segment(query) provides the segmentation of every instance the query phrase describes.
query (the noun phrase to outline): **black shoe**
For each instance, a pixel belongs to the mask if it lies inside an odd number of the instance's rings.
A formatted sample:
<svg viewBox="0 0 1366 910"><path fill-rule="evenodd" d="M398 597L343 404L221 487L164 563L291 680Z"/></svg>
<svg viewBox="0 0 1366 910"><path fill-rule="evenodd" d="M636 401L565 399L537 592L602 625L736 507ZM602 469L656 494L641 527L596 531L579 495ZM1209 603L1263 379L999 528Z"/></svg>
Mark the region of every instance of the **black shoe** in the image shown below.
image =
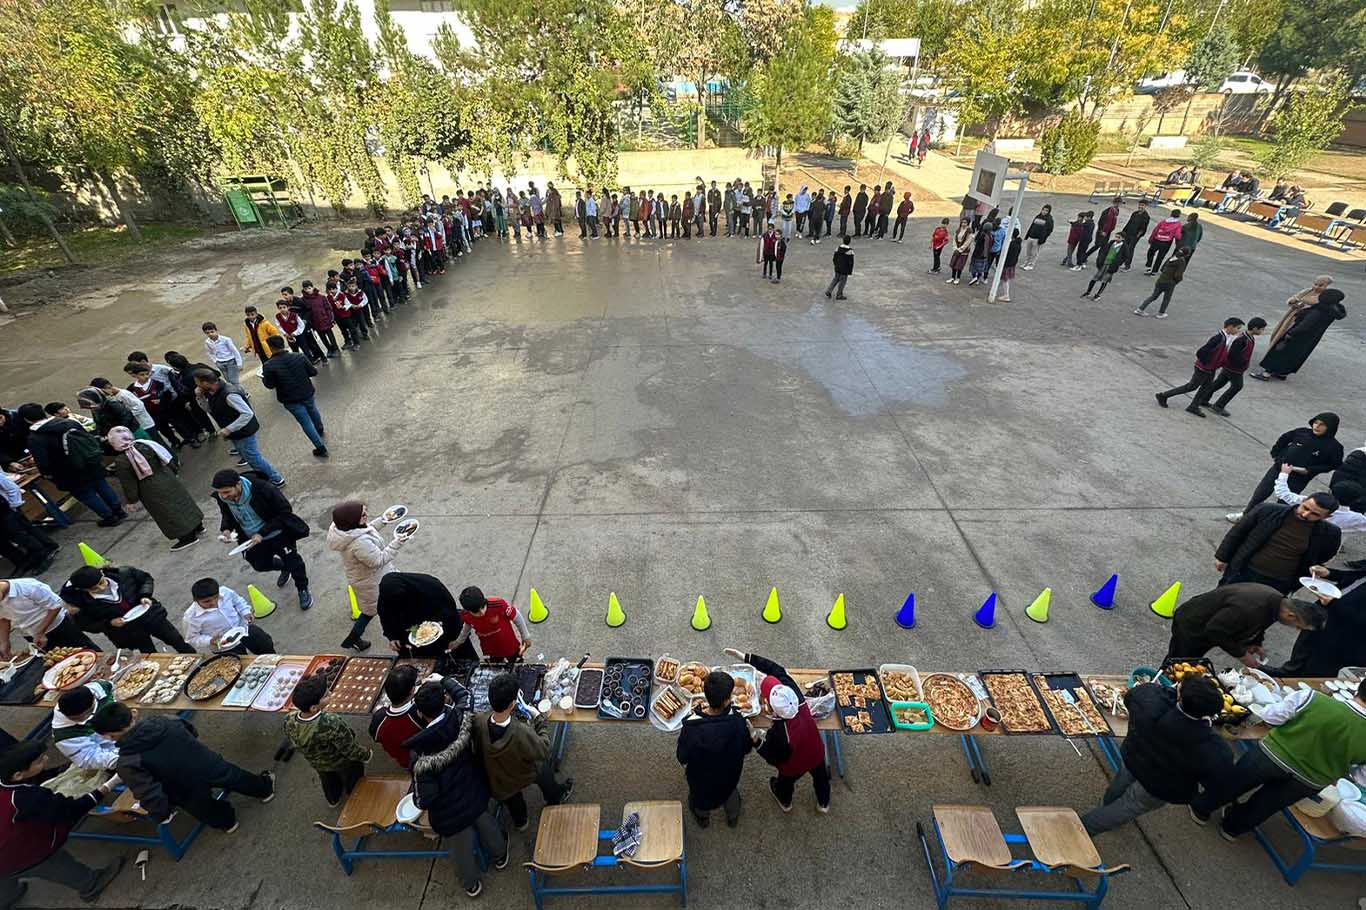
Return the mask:
<svg viewBox="0 0 1366 910"><path fill-rule="evenodd" d="M1231 416L1229 411L1222 407L1217 405L1206 404L1205 407L1218 415L1222 417L1227 417Z"/></svg>
<svg viewBox="0 0 1366 910"><path fill-rule="evenodd" d="M371 642L362 638L355 638L348 644L344 642L342 647L354 650L358 653L369 650L373 646Z"/></svg>
<svg viewBox="0 0 1366 910"><path fill-rule="evenodd" d="M827 298L831 298L832 296L831 292L827 291L826 293L825 291L825 295Z"/></svg>
<svg viewBox="0 0 1366 910"><path fill-rule="evenodd" d="M286 480L283 476L277 480L271 482L277 487L282 487L286 485Z"/></svg>
<svg viewBox="0 0 1366 910"><path fill-rule="evenodd" d="M119 856L113 863L98 870L95 880L90 887L80 893L80 899L86 903L94 903L110 882L118 875L125 863L125 859Z"/></svg>
<svg viewBox="0 0 1366 910"><path fill-rule="evenodd" d="M277 577L277 587L282 588L288 584L291 578L291 571L287 568L282 569Z"/></svg>
<svg viewBox="0 0 1366 910"><path fill-rule="evenodd" d="M838 295L833 299L840 300L844 300L849 299L844 295Z"/></svg>
<svg viewBox="0 0 1366 910"><path fill-rule="evenodd" d="M313 598L309 589L303 589L298 592L299 608L302 612L310 609L313 604Z"/></svg>
<svg viewBox="0 0 1366 910"><path fill-rule="evenodd" d="M1159 405L1164 408L1168 408L1167 399L1164 395L1160 393L1156 393L1154 397Z"/></svg>
<svg viewBox="0 0 1366 910"><path fill-rule="evenodd" d="M326 447L320 447L314 449L312 453L315 457L324 458L328 458L330 454Z"/></svg>
<svg viewBox="0 0 1366 910"><path fill-rule="evenodd" d="M695 820L700 828L705 828L709 827L710 819L708 816L704 816L693 813Z"/></svg>
<svg viewBox="0 0 1366 910"><path fill-rule="evenodd" d="M1206 417L1201 410L1195 405L1190 405L1184 409L1185 411L1203 419Z"/></svg>
<svg viewBox="0 0 1366 910"><path fill-rule="evenodd" d="M493 860L493 868L497 870L501 870L507 867L510 857L510 849L500 858Z"/></svg>
<svg viewBox="0 0 1366 910"><path fill-rule="evenodd" d="M174 542L170 549L174 552L188 548L199 542L199 534L191 534Z"/></svg>
<svg viewBox="0 0 1366 910"><path fill-rule="evenodd" d="M573 778L566 778L562 786L562 791L560 795L560 803L566 803L570 798L574 790L575 782Z"/></svg>
<svg viewBox="0 0 1366 910"><path fill-rule="evenodd" d="M106 528L116 526L125 520L117 515L111 515L101 519L96 523L98 527Z"/></svg>

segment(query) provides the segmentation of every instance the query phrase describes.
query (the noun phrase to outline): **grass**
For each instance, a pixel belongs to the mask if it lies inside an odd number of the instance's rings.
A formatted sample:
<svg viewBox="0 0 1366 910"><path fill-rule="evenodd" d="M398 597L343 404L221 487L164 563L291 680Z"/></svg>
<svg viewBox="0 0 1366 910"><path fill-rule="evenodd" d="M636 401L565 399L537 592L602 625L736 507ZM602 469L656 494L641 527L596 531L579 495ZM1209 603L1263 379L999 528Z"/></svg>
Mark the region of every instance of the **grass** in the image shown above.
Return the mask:
<svg viewBox="0 0 1366 910"><path fill-rule="evenodd" d="M63 236L80 264L89 264L114 262L135 254L178 243L201 236L206 232L203 226L179 224L141 224L143 241L140 243L132 239L124 227L91 227L67 233ZM46 236L22 242L19 247L6 250L4 258L0 262L0 275L9 275L35 269L64 267L66 263L56 243Z"/></svg>

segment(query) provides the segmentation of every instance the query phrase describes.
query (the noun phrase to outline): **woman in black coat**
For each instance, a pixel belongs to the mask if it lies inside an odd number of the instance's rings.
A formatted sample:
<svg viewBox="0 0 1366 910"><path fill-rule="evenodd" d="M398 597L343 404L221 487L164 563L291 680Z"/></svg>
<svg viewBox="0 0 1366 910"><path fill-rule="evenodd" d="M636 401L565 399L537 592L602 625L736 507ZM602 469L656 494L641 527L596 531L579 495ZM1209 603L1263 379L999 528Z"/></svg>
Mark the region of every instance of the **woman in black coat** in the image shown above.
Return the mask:
<svg viewBox="0 0 1366 910"><path fill-rule="evenodd" d="M1283 380L1302 367L1331 324L1346 316L1343 292L1335 288L1328 288L1319 294L1317 302L1303 311L1285 333L1270 349L1260 363L1261 369L1252 373L1252 378L1267 381L1272 379Z"/></svg>
<svg viewBox="0 0 1366 910"><path fill-rule="evenodd" d="M450 646L463 627L458 603L440 580L428 574L404 572L391 572L382 577L379 587L377 611L382 631L392 650L402 657L440 657L447 654ZM442 636L428 646L416 647L409 642L409 630L424 621L436 621L443 626ZM477 661L479 656L468 639L460 647L448 653L452 659Z"/></svg>

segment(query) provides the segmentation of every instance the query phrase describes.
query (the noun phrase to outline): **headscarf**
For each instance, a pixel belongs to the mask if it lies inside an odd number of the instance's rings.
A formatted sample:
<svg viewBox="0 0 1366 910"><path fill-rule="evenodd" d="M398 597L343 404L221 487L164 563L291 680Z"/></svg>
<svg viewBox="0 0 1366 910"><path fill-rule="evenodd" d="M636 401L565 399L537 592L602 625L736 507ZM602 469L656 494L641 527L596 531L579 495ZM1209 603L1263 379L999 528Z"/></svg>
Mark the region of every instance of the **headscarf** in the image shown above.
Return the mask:
<svg viewBox="0 0 1366 910"><path fill-rule="evenodd" d="M131 465L137 479L145 479L153 475L153 469L134 443L135 438L132 432L124 427L118 426L112 428L105 437L115 452L123 452ZM151 448L163 464L169 464L172 459L171 453L159 444L148 440L143 442Z"/></svg>
<svg viewBox="0 0 1366 910"><path fill-rule="evenodd" d="M1337 288L1329 287L1320 292L1317 300L1314 306L1326 308L1335 304L1340 304L1345 298L1345 293Z"/></svg>
<svg viewBox="0 0 1366 910"><path fill-rule="evenodd" d="M77 401L81 406L89 408L94 408L104 403L106 399L104 395L99 389L92 387L87 387L79 392L77 396Z"/></svg>
<svg viewBox="0 0 1366 910"><path fill-rule="evenodd" d="M361 501L349 500L338 504L332 511L333 522L339 531L355 530L361 526L362 522L361 517L365 507Z"/></svg>
<svg viewBox="0 0 1366 910"><path fill-rule="evenodd" d="M462 627L458 604L448 588L437 578L428 574L396 571L385 574L381 579L378 590L377 611L384 634L391 639L402 640L407 629L421 621L432 620L441 622L444 628L443 641L453 640Z"/></svg>

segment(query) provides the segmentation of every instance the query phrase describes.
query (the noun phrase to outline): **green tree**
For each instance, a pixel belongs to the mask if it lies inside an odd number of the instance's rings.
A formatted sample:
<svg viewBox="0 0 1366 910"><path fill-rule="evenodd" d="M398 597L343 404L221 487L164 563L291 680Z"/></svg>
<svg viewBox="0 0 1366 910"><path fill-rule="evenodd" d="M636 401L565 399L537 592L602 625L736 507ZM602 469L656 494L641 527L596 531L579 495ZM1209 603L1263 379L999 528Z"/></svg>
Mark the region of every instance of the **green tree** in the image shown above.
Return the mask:
<svg viewBox="0 0 1366 910"><path fill-rule="evenodd" d="M959 34L940 57L939 67L945 88L950 90L959 125L960 143L963 130L966 126L989 123L993 139L1006 117L1022 110L1021 84L1015 78L1022 61L1037 50L1028 46L1028 37L1012 7L1001 2L984 7L971 9L963 20Z"/></svg>
<svg viewBox="0 0 1366 910"><path fill-rule="evenodd" d="M729 76L738 81L748 73L751 58L737 18L732 11L731 0L656 0L652 43L657 47L664 70L686 76L697 86L697 106L694 112L696 127L696 148L705 148L707 86L717 76Z"/></svg>
<svg viewBox="0 0 1366 910"><path fill-rule="evenodd" d="M1257 54L1257 64L1262 76L1276 79L1275 91L1264 111L1264 122L1275 110L1293 84L1313 70L1338 70L1354 82L1366 73L1366 0L1299 0L1285 5Z"/></svg>
<svg viewBox="0 0 1366 910"><path fill-rule="evenodd" d="M1274 134L1272 146L1259 156L1259 164L1268 178L1276 179L1294 172L1308 162L1314 154L1328 145L1341 133L1343 126L1344 101L1349 95L1349 83L1342 77L1322 89L1295 93L1269 121Z"/></svg>
<svg viewBox="0 0 1366 910"><path fill-rule="evenodd" d="M779 175L783 148L801 147L824 136L831 124L835 41L832 9L824 6L808 6L783 34L777 54L757 68L748 86L755 102L741 123L745 136L751 147L775 147Z"/></svg>
<svg viewBox="0 0 1366 910"><path fill-rule="evenodd" d="M901 92L901 73L886 55L875 48L842 55L837 63L833 109L833 122L836 130L857 140L860 152L866 140L883 140L899 126L903 107Z"/></svg>
<svg viewBox="0 0 1366 910"><path fill-rule="evenodd" d="M1079 109L1073 109L1046 125L1040 134L1041 158L1041 167L1047 173L1054 175L1065 175L1075 173L1090 163L1098 147L1100 126L1099 121L1085 117Z"/></svg>
<svg viewBox="0 0 1366 910"><path fill-rule="evenodd" d="M1198 43L1193 46L1183 68L1187 85L1195 91L1206 91L1218 86L1238 68L1241 60L1240 51L1229 28L1217 23ZM1181 131L1184 135L1194 97L1193 93L1183 114Z"/></svg>

